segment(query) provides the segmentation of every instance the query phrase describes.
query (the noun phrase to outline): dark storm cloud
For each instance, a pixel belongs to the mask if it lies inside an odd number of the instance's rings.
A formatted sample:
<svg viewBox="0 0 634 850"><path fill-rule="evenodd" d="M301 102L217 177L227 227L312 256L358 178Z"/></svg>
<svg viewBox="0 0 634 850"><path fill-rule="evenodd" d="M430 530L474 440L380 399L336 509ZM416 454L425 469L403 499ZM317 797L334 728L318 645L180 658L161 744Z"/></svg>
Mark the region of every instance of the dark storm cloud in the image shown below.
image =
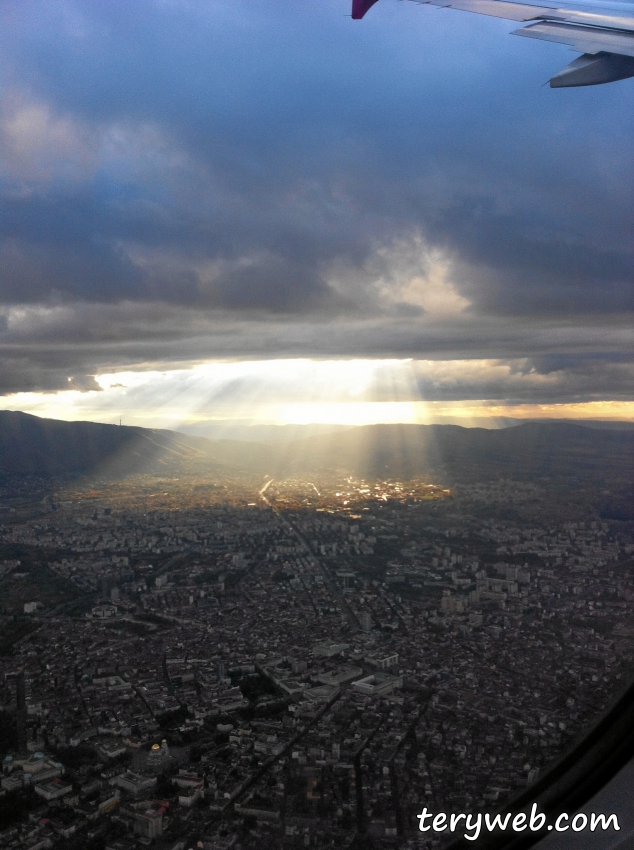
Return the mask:
<svg viewBox="0 0 634 850"><path fill-rule="evenodd" d="M421 398L431 401L457 401L469 399L503 400L510 404L519 403L547 404L552 403L580 403L605 400L626 401L631 399L631 389L634 382L634 366L630 363L609 363L602 360L588 364L580 363L549 372L549 380L544 381L529 359L527 363L516 365L512 363L508 373L503 375L489 374L485 368L481 377L468 372L464 377L440 382L429 377L418 379L417 388Z"/></svg>
<svg viewBox="0 0 634 850"><path fill-rule="evenodd" d="M38 369L51 369L51 388L76 373L91 375L116 362L262 354L508 356L612 350L624 339L609 342L610 315L631 305L632 133L632 83L555 93L540 84L572 58L566 49L508 37L505 23L383 0L360 25L346 17L348 0L306 4L290 0L235 0L232 4L109 0L11 0L3 5L0 219L0 295L6 304L48 305L55 315L42 313L5 330L19 367L5 385L39 386ZM471 320L416 327L428 311L383 290L398 286L390 245L417 237L451 262L453 288L468 301ZM571 316L594 315L596 336L570 331ZM570 367L573 375L591 374L591 360ZM55 342L63 342L63 363L52 363ZM558 333L547 323L557 314L563 323ZM235 326L241 315L256 324ZM402 274L421 273L411 264ZM503 330L494 317L507 316Z"/></svg>
<svg viewBox="0 0 634 850"><path fill-rule="evenodd" d="M213 291L223 306L234 308L270 308L275 310L296 307L299 311L311 306L314 299L318 301L328 294L327 284L313 269L304 267L296 260L273 255L264 258L258 257L251 264L227 269L213 281Z"/></svg>
<svg viewBox="0 0 634 850"><path fill-rule="evenodd" d="M50 391L69 389L68 377L126 370L134 363L136 369L170 370L214 358L319 357L327 356L417 358L423 350L429 362L414 368L411 382L395 386L389 367L382 379L380 373L368 399L377 401L442 400L486 398L542 403L562 399L570 401L619 400L630 398L634 371L626 352L631 349L631 330L627 321L587 322L564 327L556 323L536 325L504 317L464 325L459 331L451 321L421 330L417 319L386 322L380 319L332 322L307 318L303 321L236 320L230 313L209 322L199 311L170 305L127 304L60 306L41 315L36 307L15 313L0 337L0 393L7 394L21 390ZM235 399L246 387L241 383L229 388ZM256 396L261 388L251 385L246 389Z"/></svg>
<svg viewBox="0 0 634 850"><path fill-rule="evenodd" d="M52 363L47 364L22 356L18 358L3 357L0 373L0 395L8 395L23 392L38 392L51 393L72 390L77 390L81 392L98 391L102 389L95 379L94 375L68 375L68 369L58 368ZM74 362L68 365L72 368L77 365L74 357Z"/></svg>

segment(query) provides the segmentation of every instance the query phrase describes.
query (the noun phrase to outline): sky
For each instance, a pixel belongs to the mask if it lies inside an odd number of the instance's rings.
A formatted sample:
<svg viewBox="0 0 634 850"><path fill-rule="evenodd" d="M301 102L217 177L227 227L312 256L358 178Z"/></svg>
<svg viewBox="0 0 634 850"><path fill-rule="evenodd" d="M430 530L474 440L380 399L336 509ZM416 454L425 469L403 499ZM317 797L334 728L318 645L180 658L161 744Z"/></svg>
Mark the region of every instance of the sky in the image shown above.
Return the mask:
<svg viewBox="0 0 634 850"><path fill-rule="evenodd" d="M174 428L212 421L364 424L376 421L449 421L498 424L514 418L634 419L632 337L634 216L634 79L589 88L552 90L543 83L577 56L564 46L508 36L518 24L399 0L380 0L361 22L350 19L349 0L5 0L0 6L0 407L47 416Z"/></svg>

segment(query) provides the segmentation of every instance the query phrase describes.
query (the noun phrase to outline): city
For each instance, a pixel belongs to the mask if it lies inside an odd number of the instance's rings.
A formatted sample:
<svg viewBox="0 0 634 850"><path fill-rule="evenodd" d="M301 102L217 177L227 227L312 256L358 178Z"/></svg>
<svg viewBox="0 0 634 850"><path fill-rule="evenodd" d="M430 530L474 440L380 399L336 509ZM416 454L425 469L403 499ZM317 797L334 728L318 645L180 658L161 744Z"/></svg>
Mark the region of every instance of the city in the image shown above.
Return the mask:
<svg viewBox="0 0 634 850"><path fill-rule="evenodd" d="M316 474L283 479L132 476L124 481L62 482L45 496L5 495L2 520L2 705L5 728L0 841L5 848L84 847L125 850L150 844L159 848L355 847L359 839L386 848L436 846L442 837L418 833L417 815L424 805L436 811L492 811L531 784L593 722L628 680L634 646L632 559L634 544L630 523L573 518L578 504L565 505L547 484L497 480L448 486L420 479L373 481Z"/></svg>

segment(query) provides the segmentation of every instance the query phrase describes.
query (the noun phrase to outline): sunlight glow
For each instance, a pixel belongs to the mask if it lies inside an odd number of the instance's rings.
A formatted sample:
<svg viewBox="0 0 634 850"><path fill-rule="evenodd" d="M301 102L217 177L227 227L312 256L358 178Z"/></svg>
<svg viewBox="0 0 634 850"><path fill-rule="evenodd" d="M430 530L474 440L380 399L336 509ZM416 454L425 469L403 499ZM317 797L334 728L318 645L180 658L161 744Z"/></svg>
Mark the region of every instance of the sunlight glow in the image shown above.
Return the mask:
<svg viewBox="0 0 634 850"><path fill-rule="evenodd" d="M556 395L559 373L539 374L523 361L479 360L315 360L298 358L268 361L218 361L188 364L175 370L139 369L99 374L89 386L102 388L81 391L69 376L69 390L21 393L0 397L0 407L63 420L87 420L159 428L197 427L214 422L240 422L244 424L341 425L353 426L380 423L453 423L471 426L499 427L514 419L634 420L634 401L598 400L569 403L535 403L486 398L460 398L461 394L481 387L483 395L494 387L501 396L508 386L508 396Z"/></svg>
<svg viewBox="0 0 634 850"><path fill-rule="evenodd" d="M325 424L362 425L385 423L425 424L453 422L469 427L483 419L490 420L488 427L497 427L495 420L554 419L621 421L634 421L634 402L621 402L615 401L549 405L494 403L468 400L460 402L368 402L293 404L280 406L275 420L287 424L305 425L314 423Z"/></svg>
<svg viewBox="0 0 634 850"><path fill-rule="evenodd" d="M346 402L342 403L321 403L293 404L280 406L277 416L277 420L286 424L304 425L313 424L339 424L355 426L375 424L412 423L426 421L427 417L424 412L425 405L420 402Z"/></svg>

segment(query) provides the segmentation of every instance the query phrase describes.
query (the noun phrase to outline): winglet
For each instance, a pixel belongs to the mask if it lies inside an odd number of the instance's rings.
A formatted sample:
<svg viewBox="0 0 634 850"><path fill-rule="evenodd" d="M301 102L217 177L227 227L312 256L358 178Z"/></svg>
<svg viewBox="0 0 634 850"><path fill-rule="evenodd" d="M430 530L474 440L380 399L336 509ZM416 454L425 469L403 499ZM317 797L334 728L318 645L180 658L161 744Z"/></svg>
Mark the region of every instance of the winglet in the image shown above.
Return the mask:
<svg viewBox="0 0 634 850"><path fill-rule="evenodd" d="M367 12L378 0L353 0L352 5L352 18L356 20L362 19Z"/></svg>

